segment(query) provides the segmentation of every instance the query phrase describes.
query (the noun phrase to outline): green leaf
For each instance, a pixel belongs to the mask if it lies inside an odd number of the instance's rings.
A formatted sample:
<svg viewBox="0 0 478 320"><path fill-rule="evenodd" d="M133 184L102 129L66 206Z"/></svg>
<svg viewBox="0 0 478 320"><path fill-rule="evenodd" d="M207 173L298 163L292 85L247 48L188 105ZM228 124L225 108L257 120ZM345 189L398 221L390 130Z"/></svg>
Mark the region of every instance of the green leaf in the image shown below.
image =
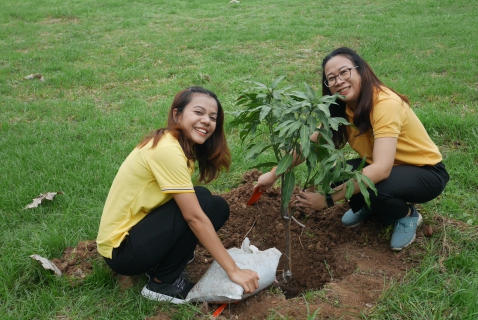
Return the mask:
<svg viewBox="0 0 478 320"><path fill-rule="evenodd" d="M287 125L280 130L279 135L279 136L283 136L287 134L287 132L292 131L294 131L298 129L298 128L301 124L299 121L299 123L292 121L287 121L288 123L288 125ZM297 127L295 130L291 130L291 128L294 128Z"/></svg>
<svg viewBox="0 0 478 320"><path fill-rule="evenodd" d="M245 159L253 159L259 154L271 146L266 142L259 142L259 143L252 145L249 149L245 156Z"/></svg>
<svg viewBox="0 0 478 320"><path fill-rule="evenodd" d="M329 106L328 106L324 104L319 104L318 103L317 108L324 113L327 118L331 119L330 117L330 113Z"/></svg>
<svg viewBox="0 0 478 320"><path fill-rule="evenodd" d="M278 77L272 82L271 87L271 89L275 89L278 85L285 77L285 75L283 75Z"/></svg>
<svg viewBox="0 0 478 320"><path fill-rule="evenodd" d="M369 208L371 206L370 203L369 193L365 184L362 180L362 176L363 177L359 172L356 176L358 185L361 192L363 196L365 201Z"/></svg>
<svg viewBox="0 0 478 320"><path fill-rule="evenodd" d="M353 179L349 179L346 183L346 194L345 196L347 200L351 198L353 196L354 190L354 181Z"/></svg>
<svg viewBox="0 0 478 320"><path fill-rule="evenodd" d="M336 119L332 118L330 118L329 121L330 126L335 130L337 131L338 129L339 123Z"/></svg>
<svg viewBox="0 0 478 320"><path fill-rule="evenodd" d="M296 122L293 124L288 128L287 129L288 135L292 136L296 136L298 131L302 125L303 124L299 121L300 122Z"/></svg>
<svg viewBox="0 0 478 320"><path fill-rule="evenodd" d="M329 153L328 149L322 146L317 146L316 149L315 149L318 161L321 161L327 158L329 154Z"/></svg>
<svg viewBox="0 0 478 320"><path fill-rule="evenodd" d="M361 173L361 177L363 180L368 186L368 188L372 189L374 192L376 196L377 194L377 190L374 183L366 176L365 175Z"/></svg>
<svg viewBox="0 0 478 320"><path fill-rule="evenodd" d="M313 89L306 83L304 83L305 89L306 89L306 93L308 97L308 100L312 102L316 100L316 95Z"/></svg>
<svg viewBox="0 0 478 320"><path fill-rule="evenodd" d="M340 176L342 172L342 169L341 162L337 161L334 167L333 175L331 181L333 182L331 183L336 182L340 179L338 179Z"/></svg>
<svg viewBox="0 0 478 320"><path fill-rule="evenodd" d="M310 151L310 142L309 131L309 127L305 125L302 125L300 128L300 136L302 147L302 154L306 159Z"/></svg>
<svg viewBox="0 0 478 320"><path fill-rule="evenodd" d="M309 155L311 149L310 148L311 143L310 140L305 140L304 144L303 142L301 148L302 152L302 156L303 158L307 158Z"/></svg>
<svg viewBox="0 0 478 320"><path fill-rule="evenodd" d="M309 125L309 132L314 132L316 129L318 125L317 120L314 116L310 115L309 114L307 121Z"/></svg>
<svg viewBox="0 0 478 320"><path fill-rule="evenodd" d="M248 169L252 169L254 168L258 169L266 167L273 167L278 163L274 162L266 162L258 164L257 164L253 166L248 168Z"/></svg>
<svg viewBox="0 0 478 320"><path fill-rule="evenodd" d="M333 146L334 150L335 148L335 146L331 138L329 135L330 132L323 128L322 128L318 130L320 134L322 139L323 139L327 142L329 146Z"/></svg>
<svg viewBox="0 0 478 320"><path fill-rule="evenodd" d="M334 117L336 118L332 118L335 119L339 124L344 125L350 125L354 126L352 124L348 122L345 118L339 117Z"/></svg>
<svg viewBox="0 0 478 320"><path fill-rule="evenodd" d="M357 171L361 171L365 165L366 163L366 157L365 155L362 159L362 160L359 166L356 170Z"/></svg>
<svg viewBox="0 0 478 320"><path fill-rule="evenodd" d="M307 156L306 156L304 152L304 156L307 160L307 166L311 168L309 169L315 169L315 168L317 161L317 153L315 149L315 146L311 144L309 144L309 152ZM305 147L302 147L302 149L305 149Z"/></svg>
<svg viewBox="0 0 478 320"><path fill-rule="evenodd" d="M332 179L332 173L329 168L326 167L325 174L321 184L321 188L325 194L329 193L330 189L331 189L330 186Z"/></svg>
<svg viewBox="0 0 478 320"><path fill-rule="evenodd" d="M269 106L263 106L260 112L259 122L260 121L262 122L267 116L272 108Z"/></svg>
<svg viewBox="0 0 478 320"><path fill-rule="evenodd" d="M294 120L288 120L284 121L281 123L276 127L276 131L281 129L294 122Z"/></svg>
<svg viewBox="0 0 478 320"><path fill-rule="evenodd" d="M318 170L319 173L318 174L315 178L314 181L314 185L318 186L322 185L323 180L326 174L326 170L325 170L322 165Z"/></svg>
<svg viewBox="0 0 478 320"><path fill-rule="evenodd" d="M295 91L291 93L292 96L300 99L301 100L308 100L308 97L306 93L304 92L299 91Z"/></svg>
<svg viewBox="0 0 478 320"><path fill-rule="evenodd" d="M282 158L277 165L276 171L276 175L282 174L283 173L287 171L287 170L290 166L292 164L293 156L292 154L288 154L283 157Z"/></svg>
<svg viewBox="0 0 478 320"><path fill-rule="evenodd" d="M284 176L283 183L281 188L282 198L282 207L284 210L287 209L289 202L291 198L292 194L295 184L295 176L293 171L292 170L287 172Z"/></svg>
<svg viewBox="0 0 478 320"><path fill-rule="evenodd" d="M319 101L320 102L327 104L333 104L335 103L338 96L338 94L334 94L336 95L325 95L320 98Z"/></svg>
<svg viewBox="0 0 478 320"><path fill-rule="evenodd" d="M245 80L244 82L254 84L258 86L260 90L261 89L268 89L268 88L265 84L258 82L249 80Z"/></svg>
<svg viewBox="0 0 478 320"><path fill-rule="evenodd" d="M309 127L305 125L301 125L300 130L300 138L302 143L304 143L306 141L310 141L309 128Z"/></svg>

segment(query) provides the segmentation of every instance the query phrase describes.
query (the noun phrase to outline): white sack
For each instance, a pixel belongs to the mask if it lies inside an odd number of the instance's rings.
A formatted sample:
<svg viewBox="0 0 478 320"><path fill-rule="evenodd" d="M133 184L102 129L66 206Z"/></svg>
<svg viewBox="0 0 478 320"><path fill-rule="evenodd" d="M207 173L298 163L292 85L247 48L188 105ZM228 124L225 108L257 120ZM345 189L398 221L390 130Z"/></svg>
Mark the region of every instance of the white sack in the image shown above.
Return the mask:
<svg viewBox="0 0 478 320"><path fill-rule="evenodd" d="M240 269L250 269L256 271L260 277L259 282L259 287L252 293L243 295L243 288L229 279L226 273L215 260L203 276L187 295L186 300L192 302L227 303L241 300L259 292L273 283L275 279L276 270L281 256L281 252L275 248L271 248L264 251L260 251L254 246L249 244L249 240L247 237L242 244L242 249L232 248L227 250Z"/></svg>

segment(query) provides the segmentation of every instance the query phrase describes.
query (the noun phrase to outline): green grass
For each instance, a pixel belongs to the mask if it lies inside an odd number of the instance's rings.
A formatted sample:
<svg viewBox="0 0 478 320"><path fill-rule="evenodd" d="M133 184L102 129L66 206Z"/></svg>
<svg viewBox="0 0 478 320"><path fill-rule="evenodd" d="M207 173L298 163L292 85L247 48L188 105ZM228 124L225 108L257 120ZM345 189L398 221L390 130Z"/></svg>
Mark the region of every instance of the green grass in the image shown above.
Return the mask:
<svg viewBox="0 0 478 320"><path fill-rule="evenodd" d="M251 79L267 83L285 73L288 83L300 85L304 81L320 89L320 61L330 50L342 45L353 47L366 59L385 83L410 97L415 111L442 152L452 179L441 197L420 207L426 217L442 215L466 222L473 227L465 233L450 225L446 235L451 248L443 253L443 232L431 239L429 252L422 264L387 294L376 309L376 318L475 319L478 313L476 308L478 252L476 248L476 208L478 204L478 130L476 126L478 98L478 44L475 40L477 3L463 0L371 1L347 0L340 2L284 0L260 1L243 1L239 4L211 0L113 1L20 1L4 0L0 13L0 126L0 222L0 319L50 319L65 316L71 319L138 319L153 315L158 305L140 298L137 287L122 293L103 264L96 265L94 274L80 286L73 287L63 280L48 275L29 259L29 255L36 253L50 258L59 257L64 247L77 245L78 241L95 238L103 204L114 175L125 157L145 133L164 124L166 112L176 92L189 85L202 85L216 92L227 110L233 110L235 99L246 86L242 80ZM242 161L242 148L235 128L226 125L233 158L232 170L210 186L216 193L229 190L239 183L241 175L254 163ZM22 210L35 196L48 191L64 191L53 201L33 210ZM174 317L193 317L196 310L179 310ZM25 75L41 73L46 81L24 80ZM175 309L163 306L165 313Z"/></svg>

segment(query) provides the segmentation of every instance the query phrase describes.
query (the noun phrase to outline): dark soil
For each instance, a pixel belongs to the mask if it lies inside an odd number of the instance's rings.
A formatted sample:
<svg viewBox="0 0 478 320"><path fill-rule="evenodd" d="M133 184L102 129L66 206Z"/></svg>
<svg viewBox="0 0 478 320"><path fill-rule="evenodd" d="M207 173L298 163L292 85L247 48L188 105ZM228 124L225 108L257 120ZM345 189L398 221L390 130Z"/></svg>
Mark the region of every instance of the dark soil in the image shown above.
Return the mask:
<svg viewBox="0 0 478 320"><path fill-rule="evenodd" d="M407 270L417 265L423 252L425 236L432 236L434 229L429 225L425 225L418 230L416 242L398 254L390 250L390 236L391 228L385 228L377 221L370 219L355 228L345 228L341 222L341 217L348 208L346 203L318 212L297 212L293 215L304 227L293 221L291 225L292 257L292 281L286 283L283 278L284 254L280 260L276 277L279 282L272 287L236 304L229 305L218 319L265 319L272 314L280 318L303 319L307 317L309 307L311 313L320 308L317 319L357 319L362 314L367 314L376 303L383 291L392 280L400 280ZM226 248L240 247L246 235L252 244L262 250L274 247L283 252L285 247L284 230L284 223L280 215L280 193L278 189L273 189L264 193L257 203L251 206L246 205L260 172L254 170L244 175L242 185L222 195L229 203L231 211L230 219L218 233ZM83 278L92 271L91 259L99 259L94 241L80 242L76 248L67 248L62 258L53 260L62 272L68 276L78 279ZM209 253L199 245L196 250L196 258L188 267L188 272L195 281L199 280L213 260ZM120 277L119 284L122 288L126 288L138 282L139 277ZM148 320L170 319L167 314L159 313ZM201 310L210 314L217 306L202 305ZM309 295L306 302L304 296L309 290L320 291L313 296ZM438 217L434 223L443 224L443 218Z"/></svg>
<svg viewBox="0 0 478 320"><path fill-rule="evenodd" d="M52 261L64 275L71 279L78 280L82 279L92 272L93 268L92 266L93 260L98 260L100 257L97 250L96 241L80 241L76 247L69 247L64 250L62 258L54 258Z"/></svg>

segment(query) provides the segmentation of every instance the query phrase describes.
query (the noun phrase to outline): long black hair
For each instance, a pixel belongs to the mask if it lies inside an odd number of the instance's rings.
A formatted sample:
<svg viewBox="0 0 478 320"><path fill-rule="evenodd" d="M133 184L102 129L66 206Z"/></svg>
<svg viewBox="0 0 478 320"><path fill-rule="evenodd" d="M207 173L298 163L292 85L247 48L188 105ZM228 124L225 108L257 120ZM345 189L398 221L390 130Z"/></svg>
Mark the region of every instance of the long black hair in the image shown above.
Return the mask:
<svg viewBox="0 0 478 320"><path fill-rule="evenodd" d="M370 120L370 116L374 103L374 96L378 89L382 91L384 86L395 93L404 101L409 104L409 101L407 97L398 93L394 90L386 86L380 81L366 61L359 56L354 50L346 47L341 47L334 50L328 55L324 59L322 63L322 95L331 95L331 90L325 84L326 77L325 72L325 66L329 60L336 56L343 56L353 62L354 66L358 66L357 70L361 77L361 89L357 105L354 111L354 116L353 123L359 131L358 136L372 129ZM339 126L338 130L333 132L333 136L332 140L337 148L342 148L347 142L347 134L345 126ZM345 117L346 102L337 99L338 105L331 105L330 108L331 117Z"/></svg>

